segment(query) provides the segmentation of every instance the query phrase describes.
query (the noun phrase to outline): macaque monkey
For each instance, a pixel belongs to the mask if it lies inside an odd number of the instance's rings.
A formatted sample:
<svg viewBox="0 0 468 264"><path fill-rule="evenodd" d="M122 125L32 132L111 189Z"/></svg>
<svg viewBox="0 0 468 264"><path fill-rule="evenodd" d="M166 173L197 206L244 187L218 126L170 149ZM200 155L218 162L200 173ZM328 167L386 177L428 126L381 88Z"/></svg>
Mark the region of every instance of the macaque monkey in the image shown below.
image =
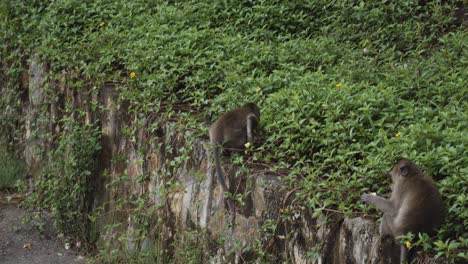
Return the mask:
<svg viewBox="0 0 468 264"><path fill-rule="evenodd" d="M246 142L253 142L253 131L257 126L260 119L260 111L257 105L253 103L247 103L241 107L225 113L215 122L211 126L209 130L210 142L213 148L216 170L223 192L227 192L228 190L226 183L224 174L221 165L221 152L220 148L222 147L230 149L244 149ZM234 208L231 201L227 198L227 204L231 213L234 214Z"/></svg>
<svg viewBox="0 0 468 264"><path fill-rule="evenodd" d="M390 199L386 199L373 194L364 194L360 197L365 203L372 204L383 212L383 218L379 230L381 236L392 236L396 241L401 236L411 232L415 234L422 232L427 233L430 235L434 234L437 228L443 224L445 216L445 210L441 196L434 181L420 170L415 163L407 159L400 159L393 167L389 173L392 179L392 191ZM405 245L401 245L400 262L405 263L410 260L408 257L408 251Z"/></svg>

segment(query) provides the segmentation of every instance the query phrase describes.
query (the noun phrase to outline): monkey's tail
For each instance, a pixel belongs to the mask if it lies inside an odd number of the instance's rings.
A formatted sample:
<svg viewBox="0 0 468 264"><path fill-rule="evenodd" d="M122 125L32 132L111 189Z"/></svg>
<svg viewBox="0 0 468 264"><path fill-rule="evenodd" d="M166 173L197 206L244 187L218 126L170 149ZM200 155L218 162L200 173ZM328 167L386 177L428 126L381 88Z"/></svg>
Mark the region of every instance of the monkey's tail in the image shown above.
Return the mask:
<svg viewBox="0 0 468 264"><path fill-rule="evenodd" d="M216 173L218 176L218 178L222 188L223 194L224 196L224 193L228 192L228 189L226 184L225 177L223 173L220 159L221 159L219 148L218 144L213 144L213 151L215 159ZM231 200L229 199L225 199L227 203L229 209L232 215L234 215L235 211L234 212L234 207Z"/></svg>

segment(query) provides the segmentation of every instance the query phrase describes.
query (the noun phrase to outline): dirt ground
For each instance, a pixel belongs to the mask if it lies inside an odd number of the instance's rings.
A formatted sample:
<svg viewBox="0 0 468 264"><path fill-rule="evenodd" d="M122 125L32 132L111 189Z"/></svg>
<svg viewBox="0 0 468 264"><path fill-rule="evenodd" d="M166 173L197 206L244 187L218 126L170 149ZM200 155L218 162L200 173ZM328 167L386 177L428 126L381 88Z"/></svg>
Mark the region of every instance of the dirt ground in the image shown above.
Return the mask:
<svg viewBox="0 0 468 264"><path fill-rule="evenodd" d="M58 234L47 215L38 218L25 210L17 207L14 201L7 201L7 196L0 193L0 264L28 264L32 263L37 264L50 264L86 263L84 258L75 254L70 250L66 250L64 241L58 238Z"/></svg>

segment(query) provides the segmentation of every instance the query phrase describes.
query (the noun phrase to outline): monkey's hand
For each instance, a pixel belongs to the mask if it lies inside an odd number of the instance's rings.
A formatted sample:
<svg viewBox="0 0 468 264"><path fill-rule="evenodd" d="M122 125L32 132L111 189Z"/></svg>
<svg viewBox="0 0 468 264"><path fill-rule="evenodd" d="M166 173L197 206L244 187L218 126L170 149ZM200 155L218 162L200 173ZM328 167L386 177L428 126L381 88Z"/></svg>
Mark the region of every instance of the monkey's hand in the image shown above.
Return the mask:
<svg viewBox="0 0 468 264"><path fill-rule="evenodd" d="M368 204L371 203L371 202L376 195L374 194L376 193L372 193L370 194L364 194L361 196L361 200L364 202Z"/></svg>

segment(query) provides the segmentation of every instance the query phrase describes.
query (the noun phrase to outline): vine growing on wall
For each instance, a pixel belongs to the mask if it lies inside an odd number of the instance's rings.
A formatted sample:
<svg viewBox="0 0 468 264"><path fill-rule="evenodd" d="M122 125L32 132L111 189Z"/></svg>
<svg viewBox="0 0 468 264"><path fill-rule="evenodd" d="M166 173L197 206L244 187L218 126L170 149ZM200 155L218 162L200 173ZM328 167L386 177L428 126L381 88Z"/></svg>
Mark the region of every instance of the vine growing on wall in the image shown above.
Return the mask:
<svg viewBox="0 0 468 264"><path fill-rule="evenodd" d="M82 241L87 241L91 238L88 215L91 211L92 203L94 202L95 182L98 176L98 156L101 148L100 143L100 129L95 125L84 125L69 118L64 118L62 122L64 133L61 134L58 143L57 148L50 152L48 162L43 169L36 184L36 190L31 196L27 198L29 203L35 206L51 210L55 223L59 229L70 235L77 237Z"/></svg>

